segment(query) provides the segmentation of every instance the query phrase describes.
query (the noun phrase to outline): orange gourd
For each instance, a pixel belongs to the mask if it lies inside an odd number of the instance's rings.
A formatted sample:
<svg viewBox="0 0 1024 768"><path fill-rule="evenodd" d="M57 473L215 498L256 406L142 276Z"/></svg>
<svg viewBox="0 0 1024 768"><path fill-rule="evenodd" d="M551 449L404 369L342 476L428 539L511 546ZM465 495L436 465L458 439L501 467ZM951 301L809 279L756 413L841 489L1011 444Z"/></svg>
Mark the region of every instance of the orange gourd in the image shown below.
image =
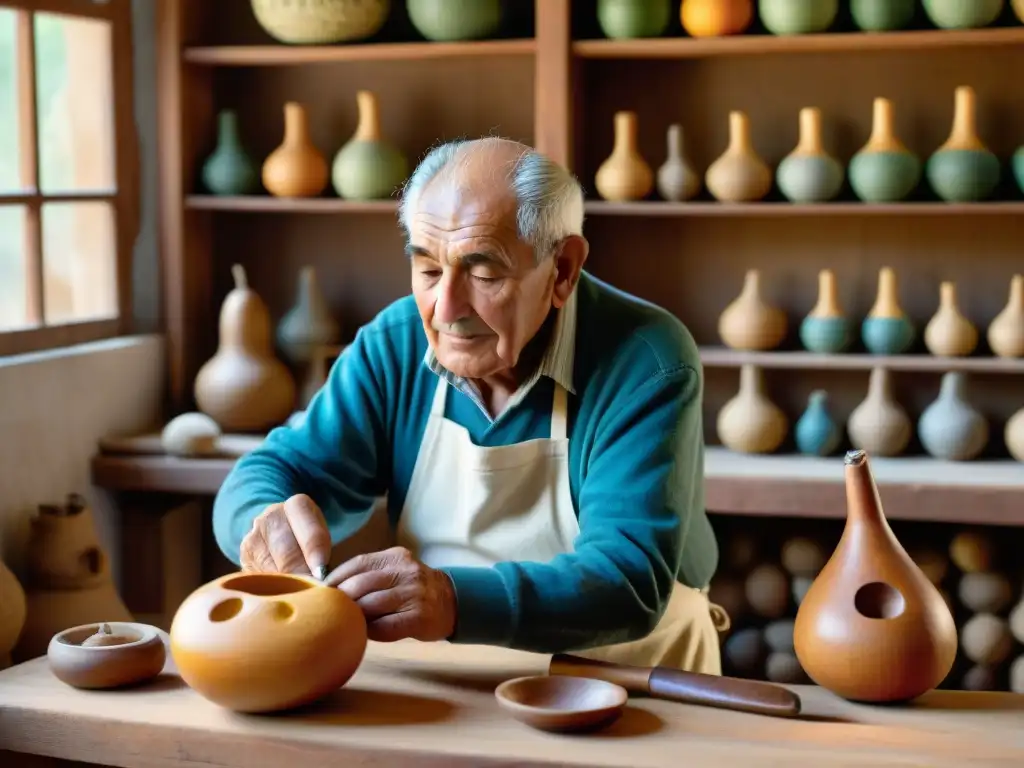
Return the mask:
<svg viewBox="0 0 1024 768"><path fill-rule="evenodd" d="M817 684L849 700L877 703L909 701L939 685L950 672L957 653L957 629L946 601L900 544L886 521L865 451L853 450L845 456L847 520L839 545L810 587L798 609L794 627L794 651L802 667Z"/></svg>
<svg viewBox="0 0 1024 768"><path fill-rule="evenodd" d="M683 28L693 37L712 37L742 34L752 24L753 14L753 0L683 0L680 9L680 17Z"/></svg>
<svg viewBox="0 0 1024 768"><path fill-rule="evenodd" d="M172 657L183 680L203 697L226 708L241 712L267 712L288 709L314 702L346 684L362 662L367 643L367 625L360 607L339 589L326 586L310 577L288 574L254 573L233 573L198 588L178 608L169 633Z"/></svg>

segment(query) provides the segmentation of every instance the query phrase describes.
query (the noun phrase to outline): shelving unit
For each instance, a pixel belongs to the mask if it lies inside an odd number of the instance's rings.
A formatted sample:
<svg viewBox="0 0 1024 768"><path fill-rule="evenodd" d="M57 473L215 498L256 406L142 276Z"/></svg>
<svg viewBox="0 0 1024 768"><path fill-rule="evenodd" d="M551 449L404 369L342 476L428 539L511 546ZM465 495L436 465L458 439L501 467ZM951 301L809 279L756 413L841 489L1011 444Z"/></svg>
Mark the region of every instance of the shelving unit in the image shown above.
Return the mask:
<svg viewBox="0 0 1024 768"><path fill-rule="evenodd" d="M747 361L763 366L771 395L795 422L813 388L827 388L840 421L864 397L869 369L881 363L895 372L900 401L914 417L935 396L941 372L969 371L976 403L984 404L996 436L1008 415L1024 405L1024 361L992 359L984 348L969 358L946 359L918 353L883 359L865 354L815 355L800 351L795 329L815 301L817 270L828 266L837 273L843 305L852 318L864 317L873 301L879 266L893 266L900 280L901 301L921 332L937 305L940 280L955 280L962 308L981 331L1005 302L1009 277L1020 268L1024 226L1024 199L1007 179L999 200L950 205L921 196L893 206L860 203L847 193L835 203L796 206L773 197L762 203L726 205L712 201L609 203L594 194L593 175L611 149L613 112L629 108L639 116L639 150L655 169L664 159L666 126L683 124L688 158L701 173L724 150L729 109L748 112L758 153L773 167L796 143L799 108L820 107L829 150L846 161L868 138L873 97L886 96L895 102L898 132L922 159L941 144L949 130L955 86L969 84L978 92L980 131L1004 161L1024 139L1024 104L1005 74L1024 67L1024 26L1011 22L989 29L958 31L924 29L878 34L847 31L788 37L754 33L722 39L688 39L676 24L663 39L599 40L592 3L567 0L508 0L515 20L503 39L455 43L426 43L412 34L399 1L379 39L358 45L278 46L256 25L247 0L165 0L159 5L163 252L172 413L191 408L191 381L216 344L215 322L232 262L242 263L276 319L290 306L298 267L313 264L347 335L409 289L394 199L360 204L331 196L302 200L207 195L198 186L198 168L213 146L215 113L224 106L236 109L248 149L260 159L280 142L284 100L306 103L314 141L329 158L355 128L355 91L366 87L379 95L383 131L414 161L438 139L497 133L526 141L573 169L587 188L587 234L592 246L589 272L671 310L685 322L700 345L705 374L708 506L717 513L834 517L841 513L841 462L792 456L734 456L715 445L714 416L736 389L738 367ZM989 456L966 465L942 465L919 456L875 461L888 512L895 519L959 520L1024 525L1024 466L1007 461L997 439ZM719 347L717 316L739 291L745 270L759 267L767 299L788 311L790 336L779 352L743 353ZM102 456L100 472L131 485L171 472L215 482L221 468Z"/></svg>

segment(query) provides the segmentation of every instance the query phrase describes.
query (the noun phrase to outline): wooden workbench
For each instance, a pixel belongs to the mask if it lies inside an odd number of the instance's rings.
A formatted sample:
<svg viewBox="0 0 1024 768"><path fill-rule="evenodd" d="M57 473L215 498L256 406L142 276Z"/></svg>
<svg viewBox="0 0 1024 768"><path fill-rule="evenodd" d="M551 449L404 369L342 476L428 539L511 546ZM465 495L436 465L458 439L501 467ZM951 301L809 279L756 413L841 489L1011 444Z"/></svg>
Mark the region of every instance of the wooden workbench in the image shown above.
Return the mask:
<svg viewBox="0 0 1024 768"><path fill-rule="evenodd" d="M257 768L358 766L420 768L612 766L618 768L741 766L745 768L826 768L832 766L971 768L1024 766L1024 696L1005 693L932 692L910 707L873 707L849 704L813 686L795 686L804 700L804 719L789 720L634 698L620 720L603 733L570 736L540 733L508 718L496 705L492 689L505 678L544 671L549 657L491 648L405 642L387 645L372 644L363 665L347 687L303 713L250 717L225 711L199 697L183 684L170 663L164 678L139 689L113 692L84 692L70 689L52 677L43 658L0 672L0 750L78 760L124 768ZM0 752L0 766L20 768L20 755Z"/></svg>

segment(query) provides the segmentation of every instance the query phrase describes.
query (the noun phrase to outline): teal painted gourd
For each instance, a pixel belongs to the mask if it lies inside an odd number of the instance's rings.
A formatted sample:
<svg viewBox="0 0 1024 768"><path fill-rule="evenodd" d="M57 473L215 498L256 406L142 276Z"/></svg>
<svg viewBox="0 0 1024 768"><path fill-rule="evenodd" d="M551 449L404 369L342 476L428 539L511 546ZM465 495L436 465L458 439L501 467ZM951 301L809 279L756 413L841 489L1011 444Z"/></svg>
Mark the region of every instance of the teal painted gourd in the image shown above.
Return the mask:
<svg viewBox="0 0 1024 768"><path fill-rule="evenodd" d="M378 103L375 94L369 91L358 91L357 96L359 119L356 131L352 137L336 154L332 167L332 183L338 195L344 199L366 201L390 198L405 181L408 175L408 162L403 152L381 136Z"/></svg>
<svg viewBox="0 0 1024 768"><path fill-rule="evenodd" d="M818 33L828 30L833 23L838 12L839 0L759 0L758 7L759 18L766 29L771 33L777 35L788 35Z"/></svg>
<svg viewBox="0 0 1024 768"><path fill-rule="evenodd" d="M799 331L801 342L808 351L817 353L832 354L841 352L847 348L851 341L852 331L850 320L845 316L840 306L834 273L828 269L824 269L819 272L819 287L816 305L801 323Z"/></svg>
<svg viewBox="0 0 1024 768"><path fill-rule="evenodd" d="M900 140L895 134L893 104L889 99L875 98L873 105L873 120L872 131L868 141L852 158L849 167L849 178L851 187L858 198L867 203L887 203L903 201L918 187L922 172L921 162Z"/></svg>
<svg viewBox="0 0 1024 768"><path fill-rule="evenodd" d="M984 27L995 21L1001 13L1005 4L1005 0L923 0L923 5L926 13L934 25L942 29L964 29Z"/></svg>
<svg viewBox="0 0 1024 768"><path fill-rule="evenodd" d="M246 150L241 140L237 114L232 110L220 110L218 117L218 133L217 146L202 166L201 175L203 183L207 190L216 195L227 196L255 194L260 188L259 173L257 166Z"/></svg>
<svg viewBox="0 0 1024 768"><path fill-rule="evenodd" d="M597 0L597 18L602 31L606 37L614 39L648 38L661 36L668 27L672 16L673 4L668 0Z"/></svg>
<svg viewBox="0 0 1024 768"><path fill-rule="evenodd" d="M899 30L905 28L913 18L915 10L915 0L851 0L850 10L854 23L860 30L874 32Z"/></svg>
<svg viewBox="0 0 1024 768"><path fill-rule="evenodd" d="M411 24L428 40L436 42L482 39L492 36L500 29L503 15L503 0L407 0L407 10Z"/></svg>
<svg viewBox="0 0 1024 768"><path fill-rule="evenodd" d="M948 140L929 158L926 168L926 174L933 191L942 199L948 202L976 202L990 198L1000 180L1001 168L999 160L979 138L976 127L976 107L974 90L968 86L961 86L956 89L953 125Z"/></svg>
<svg viewBox="0 0 1024 768"><path fill-rule="evenodd" d="M842 435L841 429L831 415L828 394L823 390L814 390L809 397L807 407L797 422L794 429L794 439L799 452L807 455L828 456L838 448Z"/></svg>
<svg viewBox="0 0 1024 768"><path fill-rule="evenodd" d="M875 302L867 317L863 321L861 331L862 341L870 353L882 355L894 355L903 353L910 348L916 338L916 330L901 308L898 299L898 291L895 273L890 267L883 267L879 273L878 291Z"/></svg>
<svg viewBox="0 0 1024 768"><path fill-rule="evenodd" d="M1017 184L1022 193L1024 193L1024 145L1015 152L1012 158L1012 170Z"/></svg>
<svg viewBox="0 0 1024 768"><path fill-rule="evenodd" d="M843 166L824 149L822 137L821 112L816 108L805 108L800 111L799 120L800 129L798 146L779 163L776 173L776 183L785 197L795 203L825 202L834 199L840 192L845 176Z"/></svg>

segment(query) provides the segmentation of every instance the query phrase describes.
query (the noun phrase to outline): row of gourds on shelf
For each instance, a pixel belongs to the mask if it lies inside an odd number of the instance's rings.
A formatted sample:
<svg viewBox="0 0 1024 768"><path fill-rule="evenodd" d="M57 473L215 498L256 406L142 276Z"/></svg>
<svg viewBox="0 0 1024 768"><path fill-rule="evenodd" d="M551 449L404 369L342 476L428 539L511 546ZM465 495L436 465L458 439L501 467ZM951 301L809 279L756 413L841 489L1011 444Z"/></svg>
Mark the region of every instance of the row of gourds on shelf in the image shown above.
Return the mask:
<svg viewBox="0 0 1024 768"><path fill-rule="evenodd" d="M788 329L787 315L782 309L768 303L763 297L760 270L747 270L741 292L719 316L718 331L724 344L733 349L748 351L765 351L777 349L784 342ZM908 352L917 337L917 328L900 305L896 274L890 266L879 270L878 288L875 301L861 325L861 339L868 352L879 355L898 355ZM817 303L800 324L799 333L801 344L810 352L826 354L842 353L850 347L854 338L854 323L844 312L839 300L835 274L830 268L819 271ZM977 348L979 336L976 326L960 311L954 282L944 281L940 284L938 309L925 326L923 337L925 346L932 355L944 357L962 357L971 355ZM1024 358L1024 274L1011 276L1008 302L988 325L986 336L990 348L996 356L1004 358Z"/></svg>
<svg viewBox="0 0 1024 768"><path fill-rule="evenodd" d="M393 0L321 0L315 3L304 0L251 0L252 13L262 28L279 42L297 45L322 45L359 42L374 36L383 28L394 8ZM405 0L406 13L414 28L427 40L437 42L487 38L497 32L501 25L504 7L502 0Z"/></svg>
<svg viewBox="0 0 1024 768"><path fill-rule="evenodd" d="M786 537L777 547L765 543L761 535L728 531L723 544L722 566L710 585L710 599L728 612L734 627L723 643L723 659L727 673L748 678L760 678L782 683L807 683L807 678L794 653L794 615L829 558L829 546L818 536L803 535ZM968 690L995 690L1008 661L1008 686L1011 691L1024 694L1024 650L1014 648L1015 643L1024 646L1024 600L1013 557L1006 564L989 533L970 529L952 535L945 552L932 543L921 543L908 549L911 559L938 590L953 614L964 617L958 623L959 647L966 669L953 686Z"/></svg>
<svg viewBox="0 0 1024 768"><path fill-rule="evenodd" d="M602 31L608 38L621 39L660 37L668 30L677 0L597 0L598 21ZM840 6L839 0L756 0L757 16L767 31L774 35L796 35L828 32L836 22ZM683 0L678 6L679 17L685 32L694 37L715 37L739 35L748 31L754 20L755 0ZM923 9L931 24L940 29L962 29L987 27L998 19L1006 4L1005 0L922 0ZM918 0L850 0L851 19L860 31L881 32L904 29L914 20ZM1024 21L1024 0L1010 0L1019 20Z"/></svg>
<svg viewBox="0 0 1024 768"><path fill-rule="evenodd" d="M988 445L990 434L989 421L969 402L966 373L950 370L942 376L938 397L922 412L917 424L917 434L924 451L933 458L950 461L969 461L978 457ZM716 422L718 438L725 447L739 453L764 454L776 452L789 434L789 418L767 395L762 369L756 364L741 365L739 390L719 411ZM880 365L871 370L866 397L850 414L846 424L846 432L853 447L876 457L892 457L902 455L914 434L913 421L894 395L890 370ZM824 457L834 454L843 442L843 430L831 412L826 390L814 390L809 397L806 409L795 425L793 438L799 453ZM1004 440L1010 456L1024 463L1024 411L1023 407L1008 420L1004 430Z"/></svg>
<svg viewBox="0 0 1024 768"><path fill-rule="evenodd" d="M849 183L857 198L867 203L897 203L905 200L918 188L923 172L932 190L944 201L954 203L980 202L991 198L1001 180L1002 162L979 137L976 122L976 94L970 86L959 86L955 92L953 124L948 139L924 163L895 135L893 102L885 98L874 99L872 131L866 144L851 158L848 169ZM799 143L779 164L774 173L754 147L748 114L738 109L729 113L729 134L727 150L708 167L702 183L714 199L724 203L750 203L762 201L771 192L774 182L784 197L794 203L826 203L839 197L848 173L842 162L825 149L822 133L822 116L819 108L807 107L799 112ZM682 126L673 123L667 131L667 159L655 172L639 151L637 139L638 118L636 112L623 110L615 113L613 149L597 170L594 182L599 196L614 203L647 199L655 185L662 199L675 202L690 201L701 192L702 179L684 153ZM1024 191L1024 145L1013 156L1011 163L1018 186Z"/></svg>
<svg viewBox="0 0 1024 768"><path fill-rule="evenodd" d="M320 196L329 185L341 198L356 201L387 199L406 181L410 168L407 156L395 145L382 136L378 101L374 92L363 90L356 93L358 120L354 133L335 154L330 165L325 154L311 139L306 106L292 100L284 105L284 133L282 143L257 165L242 139L237 113L229 108L219 111L216 146L202 164L201 175L203 186L214 195L228 196L259 194L261 186L273 196L285 198L308 198Z"/></svg>

